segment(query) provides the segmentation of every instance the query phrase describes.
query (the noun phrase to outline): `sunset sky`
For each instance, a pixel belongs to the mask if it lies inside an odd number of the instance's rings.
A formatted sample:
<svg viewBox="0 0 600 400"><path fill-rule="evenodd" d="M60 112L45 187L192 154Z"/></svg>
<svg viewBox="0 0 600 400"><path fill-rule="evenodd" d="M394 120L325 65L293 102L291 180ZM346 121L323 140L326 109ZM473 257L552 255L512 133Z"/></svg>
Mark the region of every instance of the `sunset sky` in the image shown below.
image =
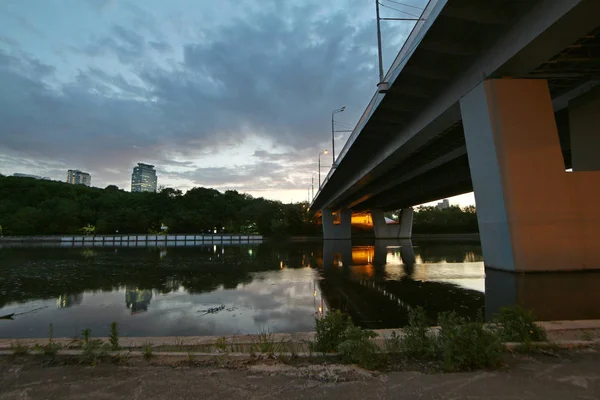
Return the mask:
<svg viewBox="0 0 600 400"><path fill-rule="evenodd" d="M346 105L346 111L336 115L339 130L351 130L377 87L377 60L374 1L366 0L168 0L1 0L0 11L0 174L31 173L65 181L67 169L78 169L91 173L93 186L104 187L112 183L129 191L132 167L139 161L156 165L160 185L186 190L197 185L223 190L232 189L286 202L306 200L312 176L317 177L317 156L320 150L330 147L330 111ZM384 61L386 70L412 28L412 22L383 22ZM419 14L426 0L405 0L400 3L383 0L382 16L395 17ZM341 149L349 133L339 133L335 148ZM462 205L474 203L471 194L453 201ZM332 159L323 156L323 174L327 173Z"/></svg>

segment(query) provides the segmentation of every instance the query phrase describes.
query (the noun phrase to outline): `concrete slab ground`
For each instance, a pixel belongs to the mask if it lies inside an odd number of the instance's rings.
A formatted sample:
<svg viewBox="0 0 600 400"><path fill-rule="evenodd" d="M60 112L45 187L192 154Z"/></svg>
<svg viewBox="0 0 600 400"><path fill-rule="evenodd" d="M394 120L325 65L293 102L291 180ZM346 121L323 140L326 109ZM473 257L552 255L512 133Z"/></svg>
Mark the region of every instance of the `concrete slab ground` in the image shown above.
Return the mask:
<svg viewBox="0 0 600 400"><path fill-rule="evenodd" d="M102 365L87 367L75 365L45 367L38 361L23 361L0 358L0 398L4 400L31 399L92 400L109 399L113 400L156 399L255 399L268 398L291 399L548 399L600 399L600 354L598 350L589 349L562 353L557 357L541 355L511 355L507 367L501 370L443 374L439 373L401 372L380 373L368 372L352 366L332 365L315 365L291 366L270 361L228 369L211 367L191 367L178 364L157 366L142 362L128 366Z"/></svg>

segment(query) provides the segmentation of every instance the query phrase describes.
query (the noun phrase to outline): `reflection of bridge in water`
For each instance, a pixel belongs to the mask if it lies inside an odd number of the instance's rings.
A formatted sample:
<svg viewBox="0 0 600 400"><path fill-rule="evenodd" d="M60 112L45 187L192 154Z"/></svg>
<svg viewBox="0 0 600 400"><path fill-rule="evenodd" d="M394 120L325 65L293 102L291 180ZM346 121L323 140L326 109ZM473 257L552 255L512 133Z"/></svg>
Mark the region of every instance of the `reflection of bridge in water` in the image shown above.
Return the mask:
<svg viewBox="0 0 600 400"><path fill-rule="evenodd" d="M480 251L474 251L468 246L455 245L455 252L439 251L430 246L414 247L410 241L377 241L372 246L353 246L349 240L324 241L322 279L318 282L327 307L347 312L358 325L371 328L390 328L404 326L408 321L408 311L419 306L423 307L430 323L436 324L439 312L454 311L463 316L474 318L480 315L489 320L502 306L518 304L525 308L534 310L540 320L582 319L600 318L600 291L596 290L600 277L600 273L555 273L528 275L506 273L495 271L484 271L483 260Z"/></svg>
<svg viewBox="0 0 600 400"><path fill-rule="evenodd" d="M436 323L438 314L447 311L455 311L461 315L473 318L484 310L484 293L472 289L462 288L450 282L418 280L414 279L416 259L423 260L422 256L415 257L415 249L410 240L387 240L375 242L373 246L352 246L351 241L325 241L324 246L322 279L319 284L328 307L342 310L350 314L355 322L362 326L372 328L391 328L403 326L408 322L408 311L422 305L431 324ZM422 271L416 276L423 278L426 274ZM466 258L463 253L462 261Z"/></svg>

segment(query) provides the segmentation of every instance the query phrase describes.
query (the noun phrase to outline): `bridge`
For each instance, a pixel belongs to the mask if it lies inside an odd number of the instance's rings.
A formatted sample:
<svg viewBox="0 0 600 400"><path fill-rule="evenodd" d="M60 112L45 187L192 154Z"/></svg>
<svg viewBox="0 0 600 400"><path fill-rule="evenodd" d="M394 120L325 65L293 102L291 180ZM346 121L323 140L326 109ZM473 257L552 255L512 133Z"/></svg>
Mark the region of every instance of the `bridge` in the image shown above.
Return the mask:
<svg viewBox="0 0 600 400"><path fill-rule="evenodd" d="M441 198L474 191L482 246L487 267L511 271L542 271L600 269L600 247L595 243L600 233L600 110L600 0L431 0L377 90L311 203L311 209L322 214L324 239L349 239L352 213L371 213L376 238L411 238L413 206ZM400 224L386 224L382 212L401 209Z"/></svg>

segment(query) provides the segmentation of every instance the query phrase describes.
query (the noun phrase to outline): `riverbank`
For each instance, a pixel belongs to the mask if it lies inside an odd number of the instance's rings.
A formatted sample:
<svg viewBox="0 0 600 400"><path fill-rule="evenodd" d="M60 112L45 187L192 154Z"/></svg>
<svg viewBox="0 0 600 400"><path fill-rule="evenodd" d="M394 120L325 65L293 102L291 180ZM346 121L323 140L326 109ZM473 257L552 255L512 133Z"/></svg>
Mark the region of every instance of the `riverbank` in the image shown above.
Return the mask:
<svg viewBox="0 0 600 400"><path fill-rule="evenodd" d="M80 399L97 400L109 398L113 400L151 398L155 400L205 398L257 399L261 398L310 399L342 398L347 399L496 399L528 399L540 398L553 400L595 398L600 394L600 352L594 348L549 354L507 354L502 369L457 373L425 373L407 370L382 373L366 371L354 366L296 361L292 364L270 359L258 359L251 363L238 363L222 358L219 365L208 365L193 361L159 359L130 361L125 365L104 364L93 367L83 367L79 365L43 365L36 360L0 358L0 397L5 400L28 399Z"/></svg>

